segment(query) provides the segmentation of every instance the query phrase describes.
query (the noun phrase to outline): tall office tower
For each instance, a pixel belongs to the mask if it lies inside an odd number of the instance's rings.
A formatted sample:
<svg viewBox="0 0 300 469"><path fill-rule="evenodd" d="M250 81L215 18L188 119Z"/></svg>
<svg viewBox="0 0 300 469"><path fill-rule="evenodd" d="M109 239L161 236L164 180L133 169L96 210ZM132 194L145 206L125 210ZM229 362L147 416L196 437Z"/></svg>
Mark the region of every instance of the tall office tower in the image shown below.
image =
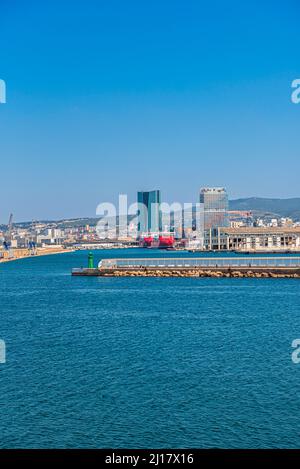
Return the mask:
<svg viewBox="0 0 300 469"><path fill-rule="evenodd" d="M223 188L202 188L200 191L200 204L203 204L204 214L204 230L215 229L219 227L224 227L229 226L228 213L228 196L226 190Z"/></svg>
<svg viewBox="0 0 300 469"><path fill-rule="evenodd" d="M138 204L140 204L139 208L138 225L138 235L141 235L143 233L157 233L162 230L161 223L161 213L160 209L161 199L160 190L154 190L152 191L144 191L138 192L137 197Z"/></svg>

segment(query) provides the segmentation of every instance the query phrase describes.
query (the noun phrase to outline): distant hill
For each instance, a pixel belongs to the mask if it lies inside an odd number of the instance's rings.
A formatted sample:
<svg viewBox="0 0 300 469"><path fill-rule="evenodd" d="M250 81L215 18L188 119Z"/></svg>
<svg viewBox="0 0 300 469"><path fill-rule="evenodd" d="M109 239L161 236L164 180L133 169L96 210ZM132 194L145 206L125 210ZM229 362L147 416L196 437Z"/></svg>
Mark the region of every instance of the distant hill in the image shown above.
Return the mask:
<svg viewBox="0 0 300 469"><path fill-rule="evenodd" d="M229 206L230 210L239 210L252 211L255 216L268 216L291 217L296 221L300 221L300 198L280 199L263 198L251 197L252 198L247 198L232 200L229 201Z"/></svg>
<svg viewBox="0 0 300 469"><path fill-rule="evenodd" d="M244 198L232 200L229 201L229 209L234 210L251 211L256 216L283 217L290 217L296 221L300 221L300 198L281 199L265 198L251 197L249 198ZM49 224L53 224L61 228L65 228L83 226L87 224L91 226L95 226L100 218L89 217L91 218L84 218L57 220L48 220L40 221ZM28 221L26 222L15 222L14 225L25 228L29 228L33 223ZM3 224L0 224L0 229L6 230L7 225ZM129 220L133 218L133 216L128 216ZM117 218L117 224L118 222L118 216Z"/></svg>

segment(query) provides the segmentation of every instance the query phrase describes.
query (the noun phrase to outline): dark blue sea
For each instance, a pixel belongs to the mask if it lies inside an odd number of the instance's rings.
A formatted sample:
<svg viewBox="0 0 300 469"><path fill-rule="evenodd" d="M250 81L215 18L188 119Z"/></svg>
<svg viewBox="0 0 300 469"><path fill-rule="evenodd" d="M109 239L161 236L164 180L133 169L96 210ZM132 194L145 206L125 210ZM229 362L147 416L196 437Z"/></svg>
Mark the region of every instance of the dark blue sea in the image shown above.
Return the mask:
<svg viewBox="0 0 300 469"><path fill-rule="evenodd" d="M86 266L87 251L71 253L24 259L0 265L0 338L6 342L7 363L0 365L0 448L190 448L294 448L300 446L300 366L291 362L292 341L300 336L300 279L173 278L124 278L70 277L72 267ZM171 255L175 254L134 249L94 251L96 260L105 257Z"/></svg>

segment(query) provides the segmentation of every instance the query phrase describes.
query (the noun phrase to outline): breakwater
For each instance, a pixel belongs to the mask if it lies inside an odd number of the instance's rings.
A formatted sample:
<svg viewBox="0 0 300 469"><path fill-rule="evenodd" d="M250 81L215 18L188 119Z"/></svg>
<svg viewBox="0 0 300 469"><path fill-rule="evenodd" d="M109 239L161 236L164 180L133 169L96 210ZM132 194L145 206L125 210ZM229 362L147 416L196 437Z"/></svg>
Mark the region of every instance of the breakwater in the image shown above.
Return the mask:
<svg viewBox="0 0 300 469"><path fill-rule="evenodd" d="M91 276L114 277L193 277L236 278L300 278L300 268L274 268L266 267L264 268L247 269L243 268L236 269L230 268L211 268L207 269L191 268L180 268L175 269L167 268L121 268L101 269L95 268L91 269L87 268L77 269L73 269L72 274L74 276Z"/></svg>
<svg viewBox="0 0 300 469"><path fill-rule="evenodd" d="M229 277L282 278L300 278L300 257L253 257L201 258L164 258L104 259L100 261L97 268L94 267L90 257L88 268L72 269L72 275L77 276L129 277Z"/></svg>
<svg viewBox="0 0 300 469"><path fill-rule="evenodd" d="M179 269L174 270L168 269L146 269L144 270L141 269L137 270L116 270L112 273L107 271L103 272L103 276L126 277L210 277L219 278L223 277L230 278L252 278L300 278L300 269L284 269L280 270L268 269L242 270L226 269L219 270L219 269Z"/></svg>

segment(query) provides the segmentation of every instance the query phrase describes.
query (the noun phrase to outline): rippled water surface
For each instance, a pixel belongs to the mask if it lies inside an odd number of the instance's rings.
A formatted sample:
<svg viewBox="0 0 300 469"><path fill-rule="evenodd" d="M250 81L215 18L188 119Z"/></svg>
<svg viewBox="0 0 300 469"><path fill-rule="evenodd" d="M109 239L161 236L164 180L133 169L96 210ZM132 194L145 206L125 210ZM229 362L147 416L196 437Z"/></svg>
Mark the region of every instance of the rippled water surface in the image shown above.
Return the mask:
<svg viewBox="0 0 300 469"><path fill-rule="evenodd" d="M87 252L66 254L27 259L0 265L0 338L7 342L7 363L0 365L0 444L1 448L30 447L62 448L105 447L225 447L229 448L300 447L300 365L293 364L291 342L300 336L300 281L296 279L124 278L70 277L71 268L86 265ZM145 252L137 250L113 251L95 251L95 258L121 256L144 256Z"/></svg>

